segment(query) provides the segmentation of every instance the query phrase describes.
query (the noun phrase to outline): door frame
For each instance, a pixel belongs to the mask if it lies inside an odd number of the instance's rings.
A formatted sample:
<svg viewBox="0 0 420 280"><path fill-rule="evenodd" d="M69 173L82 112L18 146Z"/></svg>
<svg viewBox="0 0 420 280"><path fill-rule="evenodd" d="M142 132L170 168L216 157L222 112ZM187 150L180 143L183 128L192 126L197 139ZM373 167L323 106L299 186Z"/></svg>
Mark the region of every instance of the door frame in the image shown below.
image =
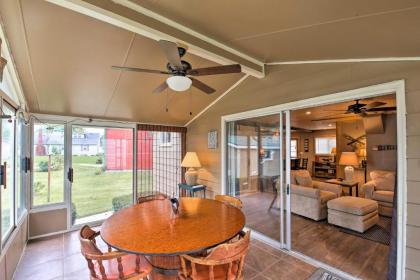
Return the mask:
<svg viewBox="0 0 420 280"><path fill-rule="evenodd" d="M70 168L72 168L72 151L73 153L72 144L72 136L73 126L77 126L97 128L111 128L132 129L133 133L133 141L132 178L132 202L134 203L136 199L137 187L136 173L137 151L133 148L137 147L136 137L137 135L137 125L129 123L106 121L99 121L97 120L93 121L77 120L67 124L65 128L66 133L65 136L66 141L65 158L65 174L64 178L65 182L65 195L66 199L65 202L67 209L67 229L78 229L84 225L78 224L72 225L71 221L72 215L72 183L68 180L66 175ZM87 223L91 226L97 226L101 224L105 220L103 219L95 221Z"/></svg>
<svg viewBox="0 0 420 280"><path fill-rule="evenodd" d="M221 118L221 193L226 194L227 167L226 148L227 142L226 123L232 121L277 114L283 111L300 109L343 102L395 93L397 105L397 161L398 167L397 171L398 185L397 190L398 194L397 221L397 279L404 279L405 275L406 251L406 226L407 204L407 187L406 148L406 114L405 91L405 80L395 80L395 81L368 86L355 89L328 94L306 99L267 107L223 116ZM308 262L316 265L325 267L344 276L354 278L350 275L292 250L285 251ZM292 231L289 223L288 231ZM266 236L263 241L269 241ZM253 235L257 237L261 234ZM268 242L274 245L276 243Z"/></svg>

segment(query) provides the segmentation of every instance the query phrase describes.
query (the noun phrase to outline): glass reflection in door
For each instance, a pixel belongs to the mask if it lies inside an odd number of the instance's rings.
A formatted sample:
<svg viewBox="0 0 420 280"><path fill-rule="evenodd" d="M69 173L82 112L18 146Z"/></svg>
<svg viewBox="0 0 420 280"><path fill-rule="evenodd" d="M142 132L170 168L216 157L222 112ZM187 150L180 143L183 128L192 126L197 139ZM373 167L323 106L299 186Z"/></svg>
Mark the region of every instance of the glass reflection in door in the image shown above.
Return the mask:
<svg viewBox="0 0 420 280"><path fill-rule="evenodd" d="M248 227L269 237L280 242L280 222L281 224L279 182L281 166L280 123L280 114L273 115L229 122L226 123L227 133L227 145L226 149L227 161L227 194L240 198L243 203L243 210L245 214Z"/></svg>

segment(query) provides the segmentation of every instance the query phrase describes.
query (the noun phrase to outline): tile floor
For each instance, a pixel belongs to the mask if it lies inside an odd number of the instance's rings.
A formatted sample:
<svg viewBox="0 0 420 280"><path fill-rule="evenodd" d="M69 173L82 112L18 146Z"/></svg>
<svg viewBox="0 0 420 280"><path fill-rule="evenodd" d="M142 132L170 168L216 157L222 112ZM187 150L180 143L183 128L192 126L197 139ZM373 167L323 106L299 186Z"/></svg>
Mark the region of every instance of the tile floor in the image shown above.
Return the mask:
<svg viewBox="0 0 420 280"><path fill-rule="evenodd" d="M80 253L80 247L78 239L78 232L76 231L29 242L15 274L15 280L54 280L59 279L74 280L89 279L89 275L86 262ZM312 266L258 241L253 240L250 249L249 253L246 258L245 273L245 279L259 280L276 279L306 279L317 269ZM103 242L99 242L99 246L106 250L106 246Z"/></svg>

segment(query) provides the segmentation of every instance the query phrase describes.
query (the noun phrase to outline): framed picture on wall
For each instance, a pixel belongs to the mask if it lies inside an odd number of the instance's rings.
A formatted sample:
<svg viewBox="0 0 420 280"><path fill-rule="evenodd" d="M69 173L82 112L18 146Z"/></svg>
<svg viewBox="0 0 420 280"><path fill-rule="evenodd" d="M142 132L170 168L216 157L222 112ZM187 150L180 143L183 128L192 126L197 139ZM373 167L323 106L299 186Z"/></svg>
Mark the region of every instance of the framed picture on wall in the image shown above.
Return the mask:
<svg viewBox="0 0 420 280"><path fill-rule="evenodd" d="M211 149L217 149L218 142L217 139L217 130L210 130L208 133L208 148Z"/></svg>
<svg viewBox="0 0 420 280"><path fill-rule="evenodd" d="M309 152L309 139L304 139L304 152Z"/></svg>

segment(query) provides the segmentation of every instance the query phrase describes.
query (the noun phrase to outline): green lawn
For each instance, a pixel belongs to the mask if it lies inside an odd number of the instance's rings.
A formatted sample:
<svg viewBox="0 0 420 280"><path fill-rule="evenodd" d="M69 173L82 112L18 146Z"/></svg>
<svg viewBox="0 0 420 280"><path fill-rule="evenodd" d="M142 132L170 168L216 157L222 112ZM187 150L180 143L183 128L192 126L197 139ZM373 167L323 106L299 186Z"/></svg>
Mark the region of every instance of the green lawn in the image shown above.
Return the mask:
<svg viewBox="0 0 420 280"><path fill-rule="evenodd" d="M80 218L108 211L112 211L112 199L119 196L128 195L132 193L132 171L103 171L101 164L97 164L98 156L73 156L74 180L72 187L72 200L76 209L77 218ZM50 203L63 201L63 179L64 173L62 168L51 172L51 192ZM45 186L42 188L35 188L34 201L34 205L46 204L48 191L47 184L48 172L40 172L39 170L34 172L34 187L39 182ZM35 170L41 161L45 161L49 158L36 156ZM151 176L151 171L138 171L147 173L142 176ZM145 190L146 186L139 186L141 191Z"/></svg>

